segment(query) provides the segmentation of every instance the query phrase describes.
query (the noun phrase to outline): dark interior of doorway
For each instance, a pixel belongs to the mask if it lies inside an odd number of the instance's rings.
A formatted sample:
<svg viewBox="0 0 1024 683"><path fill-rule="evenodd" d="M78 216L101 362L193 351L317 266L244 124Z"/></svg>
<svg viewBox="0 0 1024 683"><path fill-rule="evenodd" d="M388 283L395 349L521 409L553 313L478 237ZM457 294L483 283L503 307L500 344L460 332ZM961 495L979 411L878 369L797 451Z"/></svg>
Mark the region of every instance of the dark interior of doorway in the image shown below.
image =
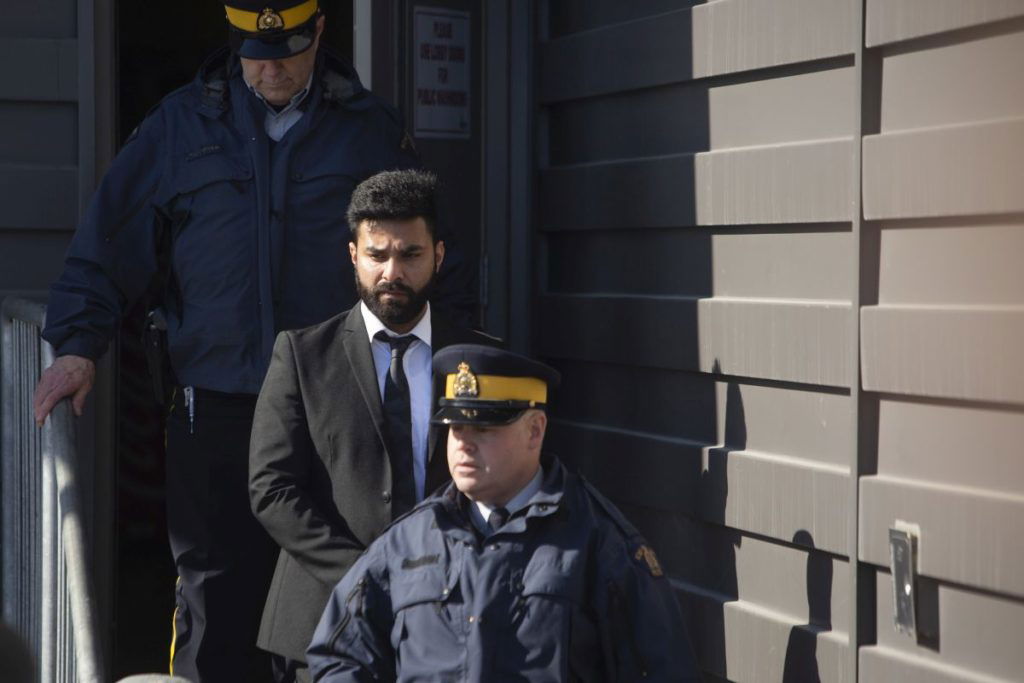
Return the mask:
<svg viewBox="0 0 1024 683"><path fill-rule="evenodd" d="M167 672L175 574L167 541L164 492L163 414L155 399L141 344L143 309L141 305L126 316L118 338L118 393L117 554L112 636L114 679L140 672ZM206 55L225 43L224 6L215 0L121 0L117 5L117 48L118 142L122 142L164 95L189 82ZM342 55L352 55L352 0L319 0L328 18L325 42Z"/></svg>

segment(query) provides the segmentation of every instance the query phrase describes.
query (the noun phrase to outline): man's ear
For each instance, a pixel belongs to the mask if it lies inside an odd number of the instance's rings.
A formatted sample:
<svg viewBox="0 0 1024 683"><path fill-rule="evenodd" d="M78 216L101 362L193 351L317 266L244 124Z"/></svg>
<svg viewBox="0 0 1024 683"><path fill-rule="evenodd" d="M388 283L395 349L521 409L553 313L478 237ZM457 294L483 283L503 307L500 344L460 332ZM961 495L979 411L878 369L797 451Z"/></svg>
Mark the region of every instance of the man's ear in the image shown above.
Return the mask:
<svg viewBox="0 0 1024 683"><path fill-rule="evenodd" d="M445 246L443 240L439 240L434 246L435 258L435 272L439 272L445 253Z"/></svg>
<svg viewBox="0 0 1024 683"><path fill-rule="evenodd" d="M356 265L357 257L357 247L355 242L350 241L348 245L349 249L350 257L353 265Z"/></svg>
<svg viewBox="0 0 1024 683"><path fill-rule="evenodd" d="M531 414L529 424L529 440L531 448L539 449L543 441L546 430L547 420L546 412L539 410Z"/></svg>

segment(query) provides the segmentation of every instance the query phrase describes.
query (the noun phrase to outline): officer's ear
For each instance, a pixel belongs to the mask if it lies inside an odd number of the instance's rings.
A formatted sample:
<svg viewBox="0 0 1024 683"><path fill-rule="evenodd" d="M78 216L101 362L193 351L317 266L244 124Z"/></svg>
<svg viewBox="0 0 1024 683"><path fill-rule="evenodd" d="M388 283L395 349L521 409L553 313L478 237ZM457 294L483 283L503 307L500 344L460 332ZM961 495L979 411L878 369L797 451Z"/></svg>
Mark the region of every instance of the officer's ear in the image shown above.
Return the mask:
<svg viewBox="0 0 1024 683"><path fill-rule="evenodd" d="M546 412L541 410L531 410L527 417L528 421L527 425L528 431L529 447L533 450L540 450L546 430L547 418Z"/></svg>
<svg viewBox="0 0 1024 683"><path fill-rule="evenodd" d="M445 255L445 246L443 240L439 240L434 246L435 264L435 272L439 272Z"/></svg>

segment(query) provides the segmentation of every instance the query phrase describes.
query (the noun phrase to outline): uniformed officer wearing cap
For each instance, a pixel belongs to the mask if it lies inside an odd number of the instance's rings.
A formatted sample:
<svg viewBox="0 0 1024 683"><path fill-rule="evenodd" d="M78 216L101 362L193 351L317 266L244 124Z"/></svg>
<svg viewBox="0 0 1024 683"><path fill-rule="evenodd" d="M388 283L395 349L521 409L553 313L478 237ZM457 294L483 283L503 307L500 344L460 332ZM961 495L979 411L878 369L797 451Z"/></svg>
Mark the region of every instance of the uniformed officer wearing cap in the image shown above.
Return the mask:
<svg viewBox="0 0 1024 683"><path fill-rule="evenodd" d="M130 137L105 176L73 238L62 275L52 287L44 335L59 357L39 382L35 403L36 420L43 421L56 401L69 396L78 413L93 382L95 360L104 353L122 315L148 290L156 290L167 324L167 355L177 388L167 423L167 496L170 545L179 574L172 651L173 672L195 681L257 681L269 676L269 662L254 644L278 549L251 514L248 493L248 446L254 408L278 332L320 323L357 303L345 215L354 186L381 171L419 165L397 111L365 90L351 66L319 44L326 22L316 0L227 0L224 5L230 44L208 57L193 82L166 96ZM442 267L434 303L443 308L452 289Z"/></svg>
<svg viewBox="0 0 1024 683"><path fill-rule="evenodd" d="M559 374L548 366L510 352L473 345L455 345L436 353L433 370L445 379L446 391L433 421L449 426L448 461L453 483L420 504L377 539L334 590L307 653L314 680L328 682L443 680L490 681L699 681L678 604L654 552L614 506L577 475L569 473L554 456L540 454L547 423L548 392L559 383Z"/></svg>

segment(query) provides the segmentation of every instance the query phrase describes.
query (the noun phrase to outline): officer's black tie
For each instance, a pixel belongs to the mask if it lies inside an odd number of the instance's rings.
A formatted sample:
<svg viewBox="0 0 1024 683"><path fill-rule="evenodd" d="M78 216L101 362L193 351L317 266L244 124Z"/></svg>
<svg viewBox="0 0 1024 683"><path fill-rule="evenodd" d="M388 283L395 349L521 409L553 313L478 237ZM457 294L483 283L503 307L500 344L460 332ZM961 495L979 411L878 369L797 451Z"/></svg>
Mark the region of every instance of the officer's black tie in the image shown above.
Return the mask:
<svg viewBox="0 0 1024 683"><path fill-rule="evenodd" d="M490 513L487 521L492 533L497 531L504 526L510 516L508 510L502 507L498 507L493 509Z"/></svg>
<svg viewBox="0 0 1024 683"><path fill-rule="evenodd" d="M415 482L413 464L412 431L409 389L403 363L403 358L411 343L417 339L414 335L391 337L381 330L375 337L389 345L391 350L390 365L384 384L383 408L392 474L392 516L396 517L412 508L416 502Z"/></svg>

